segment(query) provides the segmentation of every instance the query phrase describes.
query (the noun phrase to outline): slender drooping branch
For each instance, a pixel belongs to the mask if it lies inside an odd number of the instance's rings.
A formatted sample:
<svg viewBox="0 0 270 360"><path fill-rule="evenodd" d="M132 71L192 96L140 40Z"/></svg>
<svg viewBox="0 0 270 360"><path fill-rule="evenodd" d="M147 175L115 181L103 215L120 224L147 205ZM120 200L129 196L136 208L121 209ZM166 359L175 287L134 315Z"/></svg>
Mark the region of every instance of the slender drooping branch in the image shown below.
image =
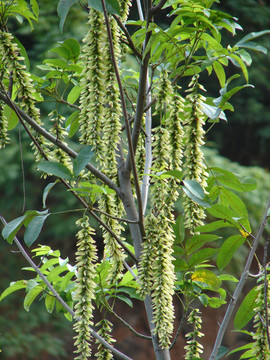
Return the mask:
<svg viewBox="0 0 270 360"><path fill-rule="evenodd" d="M22 110L12 101L0 91L0 100L2 100L26 121L31 127L48 140L62 150L72 158L76 158L78 154L68 146L60 141L55 137L45 130L44 128L37 124L35 120L34 120ZM118 194L120 190L114 182L103 173L94 166L92 164L88 163L85 167L96 177L102 181L103 183L107 185L112 189Z"/></svg>
<svg viewBox="0 0 270 360"><path fill-rule="evenodd" d="M267 223L268 213L270 206L270 199L269 199L265 209L264 214L262 220L256 236L254 240L247 259L244 269L237 286L232 297L227 309L222 322L220 326L216 340L211 354L209 360L216 360L217 355L223 339L226 330L232 314L235 307L238 299L245 284L249 274L249 270L258 245L263 233L265 227Z"/></svg>
<svg viewBox="0 0 270 360"><path fill-rule="evenodd" d="M14 240L14 241L16 245L19 249L21 253L26 260L30 265L36 272L43 282L45 283L49 290L57 300L68 312L73 318L75 317L75 313L61 297L58 293L54 288L52 284L48 281L45 275L40 271L39 267L35 264L31 258L27 253L16 236L15 235ZM100 336L95 330L90 327L91 335L94 337L108 349L118 358L124 360L132 360L131 358L116 349ZM0 219L3 224L4 225L8 224L7 223L3 216L0 213Z"/></svg>

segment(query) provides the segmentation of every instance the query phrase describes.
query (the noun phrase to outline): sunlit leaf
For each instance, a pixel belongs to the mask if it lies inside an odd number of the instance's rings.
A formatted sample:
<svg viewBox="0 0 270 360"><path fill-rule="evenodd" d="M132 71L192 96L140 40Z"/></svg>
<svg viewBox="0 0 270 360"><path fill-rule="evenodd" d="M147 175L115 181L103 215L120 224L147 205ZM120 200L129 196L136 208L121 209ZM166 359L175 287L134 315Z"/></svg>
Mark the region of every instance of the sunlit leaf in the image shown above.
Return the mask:
<svg viewBox="0 0 270 360"><path fill-rule="evenodd" d="M67 15L70 10L71 6L78 2L76 1L78 0L59 0L57 7L57 11L58 15L60 18L60 22L59 27L61 32L63 32L63 29L64 25Z"/></svg>
<svg viewBox="0 0 270 360"><path fill-rule="evenodd" d="M258 292L255 286L249 293L248 293L242 302L239 308L238 309L234 319L234 325L235 329L241 329L252 319L255 314L254 309L256 306L256 300L258 296Z"/></svg>
<svg viewBox="0 0 270 360"><path fill-rule="evenodd" d="M21 280L16 282L11 283L9 287L3 291L0 297L0 301L1 301L6 297L12 293L16 291L21 289L26 288L27 284L27 281L23 280Z"/></svg>
<svg viewBox="0 0 270 360"><path fill-rule="evenodd" d="M226 239L224 243L222 245L219 251L217 258L217 265L219 269L222 269L229 263L233 256L236 250L244 243L246 239L243 236L239 235L233 235Z"/></svg>
<svg viewBox="0 0 270 360"><path fill-rule="evenodd" d="M73 166L73 172L75 177L78 177L81 172L91 159L94 153L91 146L85 146L79 153L74 161Z"/></svg>
<svg viewBox="0 0 270 360"><path fill-rule="evenodd" d="M25 232L24 237L25 244L29 247L33 244L33 243L38 237L40 233L44 223L47 218L50 214L44 214L46 215L41 215L37 216L28 224Z"/></svg>
<svg viewBox="0 0 270 360"><path fill-rule="evenodd" d="M72 174L68 168L64 165L60 163L51 161L43 161L45 162L40 162L38 165L38 169L45 172L45 173L67 180L72 180L73 178Z"/></svg>

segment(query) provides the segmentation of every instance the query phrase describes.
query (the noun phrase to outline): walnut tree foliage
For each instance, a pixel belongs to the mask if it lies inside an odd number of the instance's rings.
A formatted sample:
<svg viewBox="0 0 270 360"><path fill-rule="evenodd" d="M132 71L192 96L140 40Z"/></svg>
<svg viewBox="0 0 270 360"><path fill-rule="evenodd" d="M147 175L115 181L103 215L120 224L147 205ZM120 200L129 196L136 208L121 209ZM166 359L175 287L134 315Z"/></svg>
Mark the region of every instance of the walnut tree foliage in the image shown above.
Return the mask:
<svg viewBox="0 0 270 360"><path fill-rule="evenodd" d="M110 313L118 317L114 310L115 301L122 301L131 306L133 298L144 302L149 328L149 335L139 334L121 318L124 327L152 342L155 359L170 359L170 350L175 344L184 322L192 329L186 336L185 359L205 359L202 343L202 307L220 308L223 304L227 309L210 356L211 360L223 358L229 351L221 344L231 316L249 273L249 268L268 218L269 202L264 212L257 233L253 235L247 208L238 193L255 190L255 181L207 163L203 151L206 133L221 121L227 121L227 111L234 111L230 98L244 88L253 86L248 81L248 68L252 62L250 51L266 52L264 48L255 42L257 37L268 34L269 30L249 34L233 43L233 37L241 28L234 17L219 10L218 1L210 0L138 0L136 4L125 0L91 0L87 2L60 0L57 6L61 31L65 31L65 21L71 7L77 3L88 16L87 29L81 44L73 38L58 43L38 67L43 76L31 74L27 54L23 46L9 30L9 20L14 17L19 23L28 22L33 32L42 6L37 0L0 1L0 48L2 59L0 66L0 147L10 146L9 134L19 123L29 137L40 176L52 179L41 194L43 208L28 211L8 223L1 217L4 227L1 235L11 245L14 241L37 274L32 279L13 282L2 294L0 300L18 289L25 289L24 307L27 311L35 300L43 299L48 312L62 312L74 325L75 359L88 359L92 354L92 342L98 343L96 356L99 360L112 358L131 359L130 355L118 351L114 338L114 324L105 317ZM71 265L68 259L62 259L59 250L41 244L31 249L32 259L39 258L37 267L15 235L24 228L24 242L29 248L36 242L47 218L55 214L47 206L47 197L61 185L78 202L78 208L65 210L78 213L76 263ZM248 333L252 339L246 346L231 351L245 350L245 359L269 359L269 267L265 259L260 263L258 258L258 283L245 298L234 317L235 329L240 330L253 318L254 328ZM250 248L240 280L225 270L239 247L246 245ZM200 81L201 73L206 73L219 84L220 90L214 99L207 95L207 84ZM93 222L98 223L102 232L103 254L99 257L96 233ZM175 323L174 297L179 299L183 315L180 325ZM154 20L161 12L169 17L169 24L165 29ZM176 218L173 205L180 196L184 211ZM51 101L55 106L49 114L42 113L39 105ZM222 37L225 32L232 34L232 44L224 46ZM236 284L231 300L226 291L228 281ZM129 15L132 5L138 9L138 18L130 20ZM93 310L101 312L102 320L96 325L93 318ZM222 238L224 228L230 228L230 236ZM228 78L227 69L232 67L236 73ZM242 85L234 86L235 79L242 77Z"/></svg>

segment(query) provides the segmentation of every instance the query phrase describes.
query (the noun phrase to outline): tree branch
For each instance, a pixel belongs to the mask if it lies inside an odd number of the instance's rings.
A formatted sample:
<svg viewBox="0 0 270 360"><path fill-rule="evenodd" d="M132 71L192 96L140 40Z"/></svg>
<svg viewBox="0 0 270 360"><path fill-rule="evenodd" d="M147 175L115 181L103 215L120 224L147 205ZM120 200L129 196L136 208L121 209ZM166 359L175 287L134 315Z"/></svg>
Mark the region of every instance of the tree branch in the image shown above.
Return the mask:
<svg viewBox="0 0 270 360"><path fill-rule="evenodd" d="M155 6L150 9L150 15L153 16L159 11L160 11L167 1L168 0L160 0L160 2Z"/></svg>
<svg viewBox="0 0 270 360"><path fill-rule="evenodd" d="M34 269L41 279L46 285L50 291L55 297L60 304L69 312L74 319L75 317L75 313L67 304L61 297L44 275L30 257L25 250L16 236L14 238L15 245L16 244L23 256L33 269ZM95 330L90 327L89 326L91 334L94 337L108 349L118 358L124 360L132 360L132 359L118 350L116 349L100 336ZM0 213L0 218L2 223L6 226L7 223L3 216Z"/></svg>
<svg viewBox="0 0 270 360"><path fill-rule="evenodd" d="M37 124L35 120L34 120L22 110L12 101L0 91L0 100L4 101L8 105L28 123L31 127L48 140L66 153L72 158L76 158L78 154L68 146L64 144L55 137L45 130L44 128ZM91 164L90 163L85 166L90 172L116 192L119 195L120 190L113 181Z"/></svg>
<svg viewBox="0 0 270 360"><path fill-rule="evenodd" d="M268 213L269 208L270 210L270 199L269 199L265 209L263 217L258 231L254 241L247 260L242 274L238 284L232 297L225 314L222 322L220 326L216 340L211 354L209 360L216 360L217 355L230 319L239 297L248 277L251 264L256 250L262 235L265 227L267 223Z"/></svg>

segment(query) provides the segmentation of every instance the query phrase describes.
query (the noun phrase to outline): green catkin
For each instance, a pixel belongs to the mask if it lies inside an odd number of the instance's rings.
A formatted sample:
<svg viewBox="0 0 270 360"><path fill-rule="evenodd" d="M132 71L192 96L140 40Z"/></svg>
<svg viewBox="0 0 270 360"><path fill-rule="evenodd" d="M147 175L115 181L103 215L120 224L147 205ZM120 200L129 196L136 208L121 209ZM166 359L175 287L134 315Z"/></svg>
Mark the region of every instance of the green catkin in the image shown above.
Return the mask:
<svg viewBox="0 0 270 360"><path fill-rule="evenodd" d="M141 295L151 294L154 314L155 332L158 336L161 348L168 348L173 328L174 314L173 299L175 278L172 253L174 238L172 227L173 216L171 211L176 197L176 193L175 182L170 179L162 179L158 178L153 180L153 184L151 190L151 209L145 223L146 233L146 237L144 241L140 263L139 274L141 285ZM170 82L166 73L163 73L157 97L157 102L156 109L161 115L161 124L154 130L153 147L153 168L159 171L165 171L169 170L170 164L170 159L172 147L170 141L174 136L170 132L174 126L169 126L170 105L173 97L173 91Z"/></svg>
<svg viewBox="0 0 270 360"><path fill-rule="evenodd" d="M11 76L16 87L17 91L17 97L20 99L22 108L26 111L26 113L40 125L43 125L40 119L40 114L39 109L35 106L36 100L34 96L35 91L32 80L23 63L24 58L20 54L18 46L14 41L14 37L10 33L0 30L0 52L2 56L2 63L4 67L8 77ZM48 146L48 144L44 138L39 134L34 132L34 137L37 142L45 153ZM42 157L40 153L33 143L31 144L35 149L35 155L38 162Z"/></svg>
<svg viewBox="0 0 270 360"><path fill-rule="evenodd" d="M4 106L3 102L0 101L0 149L5 147L10 141L7 128L8 128L8 123L6 118L4 114Z"/></svg>
<svg viewBox="0 0 270 360"><path fill-rule="evenodd" d="M192 325L194 330L190 332L185 335L185 336L187 340L186 343L188 344L184 347L186 351L185 356L185 360L189 360L200 359L203 351L203 346L199 343L197 339L205 335L200 331L202 326L201 325L202 321L201 316L199 309L193 309L190 313L187 320L188 324Z"/></svg>
<svg viewBox="0 0 270 360"><path fill-rule="evenodd" d="M112 178L116 178L117 174L117 168L116 153L118 145L120 141L121 124L120 119L122 112L120 101L120 95L119 88L115 74L115 71L111 57L110 46L108 38L107 37L104 46L104 75L106 86L104 93L104 101L105 105L104 110L103 135L102 139L104 152L102 159L102 164L104 172ZM110 18L110 26L115 57L117 64L120 57L119 36L119 32L117 22L112 18Z"/></svg>
<svg viewBox="0 0 270 360"><path fill-rule="evenodd" d="M145 142L143 134L140 134L138 141L138 145L136 151L135 160L137 169L137 173L139 178L139 180L141 180L144 173L145 167L145 158L146 160L145 153Z"/></svg>
<svg viewBox="0 0 270 360"><path fill-rule="evenodd" d="M109 320L105 319L103 319L95 325L99 328L98 333L100 336L110 344L111 344L116 341L111 337L112 328L112 324ZM98 345L98 350L95 356L98 360L109 360L113 359L113 356L110 350L106 348L97 340L96 342Z"/></svg>
<svg viewBox="0 0 270 360"><path fill-rule="evenodd" d="M170 107L170 113L166 124L168 127L169 137L170 147L171 145L169 163L170 161L170 169L182 171L183 146L183 142L184 132L182 124L183 123L184 105L184 101L182 97L177 93L177 89L175 89L175 92L172 98L172 103Z"/></svg>
<svg viewBox="0 0 270 360"><path fill-rule="evenodd" d="M92 302L95 298L95 288L96 284L93 280L96 274L97 249L94 241L92 237L94 231L90 226L88 217L85 215L75 223L80 229L77 234L78 244L77 242L76 262L77 268L76 289L74 297L75 303L75 319L74 329L77 334L75 337L75 345L77 348L75 352L79 354L75 359L82 360L87 360L91 354L91 348L89 342L91 336L89 326L92 326L93 306Z"/></svg>
<svg viewBox="0 0 270 360"><path fill-rule="evenodd" d="M80 138L80 142L84 144L91 145L95 151L98 159L102 159L102 149L101 134L104 104L103 101L105 85L104 84L104 61L103 57L104 35L106 31L103 14L95 10L91 9L89 13L89 30L83 40L83 43L81 59L84 64L84 68L81 79L81 85L83 88L80 98L80 109L79 122L81 135Z"/></svg>
<svg viewBox="0 0 270 360"><path fill-rule="evenodd" d="M126 257L126 256L123 250L116 240L108 231L103 228L103 236L105 248L104 249L104 257L109 257L111 265L110 271L108 275L108 281L114 283L122 277L122 273L124 268L123 263ZM116 194L105 194L100 197L99 201L99 205L100 209L108 214L114 216L118 216L119 212L116 206ZM104 223L106 223L119 238L123 229L123 227L119 221L110 217L106 215L101 214L101 218Z"/></svg>
<svg viewBox="0 0 270 360"><path fill-rule="evenodd" d="M132 2L129 0L118 0L119 5L120 9L120 16L122 21L125 22L127 20L129 13L129 12L131 5Z"/></svg>
<svg viewBox="0 0 270 360"><path fill-rule="evenodd" d="M68 136L68 132L66 130L63 126L65 119L64 117L60 115L57 111L53 110L48 116L53 123L53 125L50 130L50 133L55 136L58 140L67 145L65 142L65 138ZM58 162L64 165L71 170L72 169L72 165L69 157L64 151L57 147L55 147L51 152L49 156L50 159L57 159Z"/></svg>
<svg viewBox="0 0 270 360"><path fill-rule="evenodd" d="M186 179L197 181L203 189L206 189L208 173L206 171L206 166L204 162L204 156L201 148L204 144L203 138L205 133L204 128L203 130L205 116L201 109L201 103L206 99L198 93L198 89L204 89L197 83L197 77L194 77L189 85L189 93L186 98L185 121L185 142L186 146L185 153L186 160L185 162L186 172L185 170ZM185 212L185 222L187 229L188 227L193 235L197 226L203 225L203 220L205 217L204 209L189 198L185 196L184 206Z"/></svg>
<svg viewBox="0 0 270 360"><path fill-rule="evenodd" d="M253 334L253 338L254 342L252 348L252 354L257 360L261 360L270 359L270 349L268 340L267 327L270 334L270 326L269 322L270 314L270 282L268 277L266 280L267 284L264 283L264 274L258 281L260 282L257 287L258 295L256 301L256 306L254 310L255 314L253 321L254 323L255 333ZM265 305L265 297L267 300L267 308ZM265 315L267 310L267 316ZM268 323L266 322L268 317ZM266 293L265 290L265 285L266 287Z"/></svg>

